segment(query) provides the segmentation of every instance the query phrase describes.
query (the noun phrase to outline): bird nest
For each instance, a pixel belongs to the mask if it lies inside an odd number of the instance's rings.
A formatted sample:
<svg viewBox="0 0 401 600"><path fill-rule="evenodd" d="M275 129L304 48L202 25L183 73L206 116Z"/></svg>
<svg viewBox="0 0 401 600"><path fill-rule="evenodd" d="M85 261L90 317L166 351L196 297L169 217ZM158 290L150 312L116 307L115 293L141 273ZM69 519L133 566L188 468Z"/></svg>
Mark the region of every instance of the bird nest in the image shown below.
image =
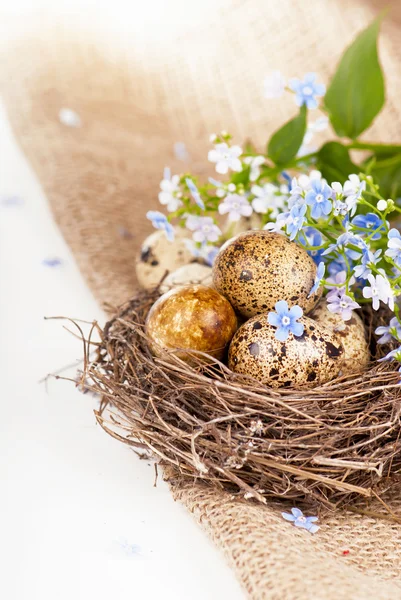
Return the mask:
<svg viewBox="0 0 401 600"><path fill-rule="evenodd" d="M377 363L374 359L367 371L338 378L313 389L272 389L246 376L235 374L219 361L205 367L202 356L193 355L190 366L172 353L164 359L152 357L144 328L146 316L158 293L148 291L133 298L105 325L95 360L89 361L90 340L86 347L87 358L82 383L101 394L102 400L96 414L98 421L107 432L141 452L150 453L171 472L187 480L199 480L242 496L265 502L269 498L285 498L293 501L311 500L335 507L350 503L358 497L380 496L391 484L390 476L401 471L401 391L398 372L392 363ZM390 349L375 345L371 332L386 320L386 316L366 308L362 314L369 335L372 358L377 359Z"/></svg>

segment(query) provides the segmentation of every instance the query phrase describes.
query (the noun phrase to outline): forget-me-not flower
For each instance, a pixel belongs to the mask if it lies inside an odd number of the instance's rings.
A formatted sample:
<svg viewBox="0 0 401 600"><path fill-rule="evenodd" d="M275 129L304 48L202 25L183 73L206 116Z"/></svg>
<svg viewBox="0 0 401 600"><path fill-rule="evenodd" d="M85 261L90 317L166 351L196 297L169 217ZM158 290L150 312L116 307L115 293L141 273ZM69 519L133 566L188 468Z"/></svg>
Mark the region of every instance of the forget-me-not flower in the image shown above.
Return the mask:
<svg viewBox="0 0 401 600"><path fill-rule="evenodd" d="M251 182L256 181L260 174L260 166L265 163L265 156L250 156L245 158L244 158L243 162L250 167L250 174L249 178Z"/></svg>
<svg viewBox="0 0 401 600"><path fill-rule="evenodd" d="M301 336L304 331L304 325L297 320L302 317L303 311L301 307L297 305L295 305L289 309L288 304L285 300L280 300L275 305L276 312L270 312L268 315L268 323L277 328L275 336L279 341L285 341L290 333L297 337Z"/></svg>
<svg viewBox="0 0 401 600"><path fill-rule="evenodd" d="M296 93L295 100L298 107L306 104L308 109L316 109L318 105L317 97L322 97L325 93L326 89L324 84L316 83L317 74L313 73L307 73L302 80L295 78L290 80L289 85L290 89Z"/></svg>
<svg viewBox="0 0 401 600"><path fill-rule="evenodd" d="M216 164L216 172L220 174L227 174L230 168L233 171L240 172L242 169L242 164L238 157L242 155L242 148L236 145L231 147L230 148L226 142L216 144L214 149L209 151L208 156L209 161Z"/></svg>
<svg viewBox="0 0 401 600"><path fill-rule="evenodd" d="M167 210L170 212L174 212L182 205L182 201L176 196L179 191L179 183L180 177L177 175L171 176L170 168L165 168L164 173L163 179L160 184L161 191L159 193L158 197L161 204L166 206Z"/></svg>
<svg viewBox="0 0 401 600"><path fill-rule="evenodd" d="M306 195L306 202L311 208L311 215L315 220L325 215L329 215L332 209L332 203L331 198L332 194L332 190L323 180L313 180L311 184L311 188Z"/></svg>
<svg viewBox="0 0 401 600"><path fill-rule="evenodd" d="M359 235L364 235L368 234L371 240L376 240L381 239L382 233L386 231L385 227L382 221L379 216L373 213L368 213L364 215L358 215L353 218L351 222L353 226L367 231L362 231ZM374 231L377 231L372 235L370 233Z"/></svg>
<svg viewBox="0 0 401 600"><path fill-rule="evenodd" d="M398 320L397 317L393 317L390 321L388 326L380 326L375 329L375 334L381 336L377 341L378 344L386 344L390 342L394 339L401 341L401 324Z"/></svg>
<svg viewBox="0 0 401 600"><path fill-rule="evenodd" d="M385 255L389 257L394 261L396 265L401 266L401 234L396 228L391 228L388 234L388 248L385 252Z"/></svg>
<svg viewBox="0 0 401 600"><path fill-rule="evenodd" d="M193 231L193 241L201 243L212 242L216 242L219 238L221 234L221 230L219 228L214 222L212 217L201 217L193 215L189 215L186 220L186 225L187 229Z"/></svg>
<svg viewBox="0 0 401 600"><path fill-rule="evenodd" d="M379 260L383 250L379 249L373 253L369 248L364 248L362 254L361 258L360 263L354 266L354 273L356 278L366 280L371 273L372 275L371 265L375 265Z"/></svg>
<svg viewBox="0 0 401 600"><path fill-rule="evenodd" d="M164 230L166 236L169 241L172 242L174 241L174 230L173 226L169 222L164 214L158 211L147 211L146 216L152 223L155 228L160 230Z"/></svg>
<svg viewBox="0 0 401 600"><path fill-rule="evenodd" d="M217 255L219 251L219 247L215 246L205 243L202 244L200 248L197 245L193 240L188 239L184 239L184 242L187 248L195 258L199 258L203 260L208 266L212 266Z"/></svg>
<svg viewBox="0 0 401 600"><path fill-rule="evenodd" d="M284 209L287 198L286 193L288 187L284 185L279 187L271 183L267 183L262 186L258 185L252 185L251 192L255 197L252 201L252 207L254 211L261 214L266 214L269 210L271 217L278 217L279 211Z"/></svg>
<svg viewBox="0 0 401 600"><path fill-rule="evenodd" d="M344 196L346 196L346 204L352 217L355 213L357 208L357 204L362 195L363 192L366 188L366 181L360 181L359 177L355 174L350 174L348 180L344 183L343 190Z"/></svg>
<svg viewBox="0 0 401 600"><path fill-rule="evenodd" d="M352 318L352 310L359 308L359 304L346 294L346 288L335 288L327 294L327 307L330 312L341 315L342 319L346 322Z"/></svg>
<svg viewBox="0 0 401 600"><path fill-rule="evenodd" d="M205 210L205 206L198 189L194 182L189 178L186 178L185 180L188 188L194 200L198 207L199 207L203 210Z"/></svg>
<svg viewBox="0 0 401 600"><path fill-rule="evenodd" d="M240 220L242 216L245 217L249 217L253 211L252 207L246 197L242 196L238 194L230 194L226 196L223 202L218 205L218 210L221 215L228 214L228 220L232 222L236 222Z"/></svg>
<svg viewBox="0 0 401 600"><path fill-rule="evenodd" d="M263 230L267 230L275 233L284 234L283 230L286 226L290 218L290 212L286 212L278 215L277 219L275 221L267 223L263 228Z"/></svg>
<svg viewBox="0 0 401 600"><path fill-rule="evenodd" d="M310 298L318 289L324 276L325 272L325 266L324 262L320 262L318 266L317 271L315 278L314 283L309 293L308 298Z"/></svg>
<svg viewBox="0 0 401 600"><path fill-rule="evenodd" d="M291 509L291 513L281 513L283 518L288 521L293 522L295 527L303 528L313 534L317 532L321 528L314 523L319 519L315 516L305 517L300 509L294 507Z"/></svg>
<svg viewBox="0 0 401 600"><path fill-rule="evenodd" d="M290 238L290 240L294 240L294 239L298 233L302 228L306 220L305 215L307 208L305 204L300 206L293 206L290 211L287 219L286 226L286 231Z"/></svg>
<svg viewBox="0 0 401 600"><path fill-rule="evenodd" d="M372 306L374 310L378 310L380 305L380 301L388 305L391 310L394 311L394 295L389 282L382 274L376 275L371 274L366 278L371 286L365 286L362 291L363 297L372 300Z"/></svg>

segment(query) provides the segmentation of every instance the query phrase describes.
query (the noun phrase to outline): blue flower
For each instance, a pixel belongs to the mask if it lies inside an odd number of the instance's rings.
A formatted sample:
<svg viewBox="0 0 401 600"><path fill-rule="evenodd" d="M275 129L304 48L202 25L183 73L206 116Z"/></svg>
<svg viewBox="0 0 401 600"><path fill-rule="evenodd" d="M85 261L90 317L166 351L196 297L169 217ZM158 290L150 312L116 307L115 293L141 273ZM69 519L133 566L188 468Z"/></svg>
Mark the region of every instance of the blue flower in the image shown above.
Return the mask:
<svg viewBox="0 0 401 600"><path fill-rule="evenodd" d="M151 221L153 226L157 229L164 230L166 236L169 241L172 242L174 241L174 228L169 222L164 214L158 211L148 211L145 216Z"/></svg>
<svg viewBox="0 0 401 600"><path fill-rule="evenodd" d="M317 532L321 528L314 523L319 519L315 516L305 517L300 509L294 507L291 510L291 514L286 512L281 513L283 518L288 521L293 522L295 527L303 528L313 534Z"/></svg>
<svg viewBox="0 0 401 600"><path fill-rule="evenodd" d="M186 178L185 181L190 192L194 200L198 207L199 207L203 210L205 210L205 206L203 201L200 196L199 190L195 184L190 178Z"/></svg>
<svg viewBox="0 0 401 600"><path fill-rule="evenodd" d="M377 231L374 235L370 235L370 239L377 240L381 238L382 233L386 231L385 227L382 221L379 216L373 213L368 213L365 215L359 215L355 216L352 220L352 225L357 228L370 231L361 232L361 235L377 230Z"/></svg>
<svg viewBox="0 0 401 600"><path fill-rule="evenodd" d="M60 266L64 263L63 262L60 258L56 257L51 257L53 258L47 258L42 261L42 264L45 266L51 267L51 268Z"/></svg>
<svg viewBox="0 0 401 600"><path fill-rule="evenodd" d="M296 93L295 101L298 106L306 105L308 109L316 109L318 105L316 98L324 95L326 90L325 85L316 83L316 73L307 73L304 77L303 81L296 78L290 80L289 85L290 89Z"/></svg>
<svg viewBox="0 0 401 600"><path fill-rule="evenodd" d="M311 206L311 215L315 220L325 215L329 215L332 210L332 203L331 198L332 194L332 190L323 180L312 180L311 185L311 190L306 195L306 203Z"/></svg>
<svg viewBox="0 0 401 600"><path fill-rule="evenodd" d="M368 247L362 249L362 257L360 263L354 267L354 273L356 278L366 280L371 273L372 275L371 264L376 265L381 255L382 251L381 249L374 252L370 251Z"/></svg>
<svg viewBox="0 0 401 600"><path fill-rule="evenodd" d="M320 285L321 281L324 276L325 272L325 266L324 262L320 262L318 266L316 275L313 286L312 287L309 293L308 298L310 298L318 289Z"/></svg>
<svg viewBox="0 0 401 600"><path fill-rule="evenodd" d="M293 206L290 211L286 223L286 233L290 236L290 240L294 240L294 239L298 233L302 228L305 222L305 215L307 208L305 204L300 206Z"/></svg>
<svg viewBox="0 0 401 600"><path fill-rule="evenodd" d="M323 253L323 255L327 255L333 252L337 252L337 251L345 249L348 244L351 244L360 247L366 246L361 238L355 235L348 231L340 235L335 243L331 244ZM355 259L359 257L359 253L355 252L356 256L352 255Z"/></svg>
<svg viewBox="0 0 401 600"><path fill-rule="evenodd" d="M388 248L384 254L389 257L394 261L396 265L401 266L401 234L396 228L391 228L388 234Z"/></svg>
<svg viewBox="0 0 401 600"><path fill-rule="evenodd" d="M377 341L378 344L386 344L391 342L394 338L399 341L401 341L401 324L398 320L397 317L393 317L390 321L388 326L380 326L375 329L375 334L381 336Z"/></svg>
<svg viewBox="0 0 401 600"><path fill-rule="evenodd" d="M304 329L304 325L296 321L303 316L303 311L300 306L296 305L289 309L288 304L285 300L280 300L275 305L276 312L270 312L268 315L268 320L269 324L277 328L275 336L279 341L286 341L290 332L297 337L302 336Z"/></svg>
<svg viewBox="0 0 401 600"><path fill-rule="evenodd" d="M400 362L401 362L401 347L400 345L397 349L390 351L387 355L382 358L378 360L378 362L391 361L396 360Z"/></svg>

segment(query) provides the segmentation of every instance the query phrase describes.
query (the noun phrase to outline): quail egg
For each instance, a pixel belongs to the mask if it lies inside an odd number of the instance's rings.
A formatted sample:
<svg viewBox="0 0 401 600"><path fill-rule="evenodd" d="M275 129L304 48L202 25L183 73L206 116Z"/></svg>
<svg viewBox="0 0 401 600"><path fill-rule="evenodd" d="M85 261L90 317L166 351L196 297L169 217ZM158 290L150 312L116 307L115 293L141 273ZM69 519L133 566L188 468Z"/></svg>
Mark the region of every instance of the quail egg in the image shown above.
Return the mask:
<svg viewBox="0 0 401 600"><path fill-rule="evenodd" d="M290 306L298 304L306 314L315 306L321 296L322 290L318 289L316 293L310 294L316 276L317 268L314 262L304 249L280 234L264 231L248 231L237 236L224 244L217 255L213 268L213 282L216 289L229 300L233 307L243 316L250 317L273 309L277 301L286 300Z"/></svg>
<svg viewBox="0 0 401 600"><path fill-rule="evenodd" d="M229 350L228 366L234 372L249 375L259 381L273 388L284 387L311 387L328 382L336 377L339 373L343 363L344 350L341 342L337 336L327 328L307 317L300 318L298 322L304 324L304 331L302 335L297 337L290 333L285 341L279 341L275 336L276 328L269 324L266 314L254 316L239 328L232 340Z"/></svg>
<svg viewBox="0 0 401 600"><path fill-rule="evenodd" d="M160 292L164 293L170 290L170 289L184 285L193 284L200 284L208 286L213 286L212 277L212 268L206 265L194 262L183 266L169 274L163 281L162 285L160 287Z"/></svg>
<svg viewBox="0 0 401 600"><path fill-rule="evenodd" d="M136 273L138 281L142 288L147 289L152 289L158 285L165 275L190 262L193 257L185 242L186 232L178 227L175 231L175 237L174 242L167 241L164 231L157 231L147 237L142 245L139 257L136 262Z"/></svg>
<svg viewBox="0 0 401 600"><path fill-rule="evenodd" d="M192 357L185 350L190 350L200 351L211 355L220 360L224 357L226 348L235 332L237 327L237 319L234 311L229 302L213 288L201 285L192 285L173 289L161 296L151 308L146 321L146 332L149 338L152 352L157 356L165 356L165 350L174 349L184 350L178 353L181 358L190 362Z"/></svg>
<svg viewBox="0 0 401 600"><path fill-rule="evenodd" d="M351 320L344 321L340 315L329 311L326 300L322 299L309 316L319 323L332 331L342 342L344 349L344 361L340 372L345 375L361 371L366 367L370 360L370 353L366 338L364 325L360 317L354 311Z"/></svg>

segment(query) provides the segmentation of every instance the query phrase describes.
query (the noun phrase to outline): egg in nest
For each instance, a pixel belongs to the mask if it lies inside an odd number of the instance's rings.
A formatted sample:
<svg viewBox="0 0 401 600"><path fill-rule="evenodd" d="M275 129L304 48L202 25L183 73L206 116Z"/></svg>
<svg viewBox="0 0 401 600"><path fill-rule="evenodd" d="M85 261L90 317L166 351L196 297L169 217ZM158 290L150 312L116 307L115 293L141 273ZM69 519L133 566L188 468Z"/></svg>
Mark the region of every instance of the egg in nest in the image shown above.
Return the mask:
<svg viewBox="0 0 401 600"><path fill-rule="evenodd" d="M217 255L213 268L213 282L216 289L229 300L233 307L243 316L250 317L273 309L277 301L286 300L290 306L299 305L306 314L312 310L323 293L320 287L315 293L310 295L316 276L317 268L314 262L304 249L282 235L266 231L250 231L241 234L225 243Z"/></svg>
<svg viewBox="0 0 401 600"><path fill-rule="evenodd" d="M158 285L165 275L186 264L190 263L193 257L186 244L186 232L180 228L176 228L174 242L170 242L166 237L165 232L160 230L155 232L146 238L141 247L140 254L136 262L136 273L138 281L142 288L147 289L152 289Z"/></svg>
<svg viewBox="0 0 401 600"><path fill-rule="evenodd" d="M370 358L369 348L367 343L364 325L361 319L354 311L350 320L344 321L340 314L329 312L326 300L322 299L314 309L310 315L316 322L331 330L339 339L342 343L344 348L344 362L341 371L343 375L349 374L364 370L369 362Z"/></svg>
<svg viewBox="0 0 401 600"><path fill-rule="evenodd" d="M336 377L340 372L343 362L344 351L341 341L333 332L308 317L301 317L298 322L304 324L304 331L302 335L297 337L290 333L285 341L279 341L275 336L276 328L268 323L266 314L255 316L242 325L235 334L230 345L229 352L228 366L232 371L250 376L264 384L274 388L283 387L311 387L328 382Z"/></svg>
<svg viewBox="0 0 401 600"><path fill-rule="evenodd" d="M211 287L200 285L192 285L174 288L159 298L150 309L146 322L146 333L149 339L152 352L157 356L166 357L166 350L180 349L177 355L184 360L191 362L191 355L184 350L200 351L222 360L225 354L226 348L235 332L237 327L237 319L233 309L227 300Z"/></svg>

